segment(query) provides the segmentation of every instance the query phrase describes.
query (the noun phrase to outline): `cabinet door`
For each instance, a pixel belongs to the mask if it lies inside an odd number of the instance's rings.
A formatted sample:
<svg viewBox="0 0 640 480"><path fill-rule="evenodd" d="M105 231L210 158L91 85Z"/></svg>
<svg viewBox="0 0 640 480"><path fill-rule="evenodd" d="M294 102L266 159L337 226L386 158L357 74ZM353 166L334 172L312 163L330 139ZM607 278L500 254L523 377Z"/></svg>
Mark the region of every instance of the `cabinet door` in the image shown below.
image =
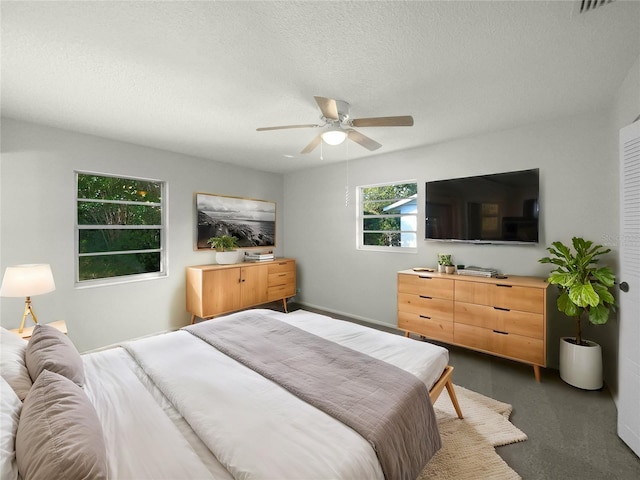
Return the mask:
<svg viewBox="0 0 640 480"><path fill-rule="evenodd" d="M214 315L239 309L241 296L240 293L240 268L231 268L227 269L220 269L210 270L203 272L202 285L203 316L206 318Z"/></svg>
<svg viewBox="0 0 640 480"><path fill-rule="evenodd" d="M241 295L241 308L266 303L268 300L267 290L268 280L268 265L256 265L248 267L242 267L240 275Z"/></svg>

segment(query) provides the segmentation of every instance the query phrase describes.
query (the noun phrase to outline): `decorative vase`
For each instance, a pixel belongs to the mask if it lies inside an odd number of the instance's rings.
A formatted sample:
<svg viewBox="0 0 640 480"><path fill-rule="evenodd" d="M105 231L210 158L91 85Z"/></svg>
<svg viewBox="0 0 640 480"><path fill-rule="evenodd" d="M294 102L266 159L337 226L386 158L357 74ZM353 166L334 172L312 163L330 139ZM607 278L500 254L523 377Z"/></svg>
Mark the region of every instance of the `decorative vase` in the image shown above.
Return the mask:
<svg viewBox="0 0 640 480"><path fill-rule="evenodd" d="M603 387L603 382L602 350L600 345L594 342L587 340L582 340L589 345L578 345L574 343L576 337L562 337L560 340L560 377L567 383L578 388L589 390L597 390Z"/></svg>
<svg viewBox="0 0 640 480"><path fill-rule="evenodd" d="M445 272L448 274L453 274L455 271L455 266L451 265L446 265L445 268Z"/></svg>
<svg viewBox="0 0 640 480"><path fill-rule="evenodd" d="M437 269L439 273L444 273L445 271L445 265L439 264L438 265L438 269Z"/></svg>
<svg viewBox="0 0 640 480"><path fill-rule="evenodd" d="M216 252L215 259L218 264L236 264L238 257L238 251L226 251L224 252Z"/></svg>

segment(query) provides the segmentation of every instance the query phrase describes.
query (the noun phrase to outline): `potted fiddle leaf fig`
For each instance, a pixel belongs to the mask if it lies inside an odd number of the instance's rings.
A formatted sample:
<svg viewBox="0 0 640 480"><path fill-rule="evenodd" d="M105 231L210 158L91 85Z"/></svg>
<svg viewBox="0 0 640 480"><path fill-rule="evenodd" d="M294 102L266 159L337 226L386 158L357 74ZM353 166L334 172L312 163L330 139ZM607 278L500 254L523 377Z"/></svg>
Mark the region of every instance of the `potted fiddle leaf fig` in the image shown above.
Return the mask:
<svg viewBox="0 0 640 480"><path fill-rule="evenodd" d="M216 250L216 262L219 264L235 264L238 258L237 247L238 249L237 237L228 235L223 235L216 237L212 237L207 240L207 244L211 244L211 248Z"/></svg>
<svg viewBox="0 0 640 480"><path fill-rule="evenodd" d="M615 310L615 299L610 290L614 286L615 276L610 267L598 265L602 256L610 252L610 249L579 237L573 237L572 242L573 250L559 241L553 243L547 250L551 255L538 260L542 263L547 263L557 266L548 276L548 283L559 286L560 294L557 300L558 310L575 321L576 337L561 337L560 342L560 376L566 382L579 388L594 390L602 387L602 351L600 345L582 337L582 322L587 321L596 325L604 324L608 321L611 311Z"/></svg>

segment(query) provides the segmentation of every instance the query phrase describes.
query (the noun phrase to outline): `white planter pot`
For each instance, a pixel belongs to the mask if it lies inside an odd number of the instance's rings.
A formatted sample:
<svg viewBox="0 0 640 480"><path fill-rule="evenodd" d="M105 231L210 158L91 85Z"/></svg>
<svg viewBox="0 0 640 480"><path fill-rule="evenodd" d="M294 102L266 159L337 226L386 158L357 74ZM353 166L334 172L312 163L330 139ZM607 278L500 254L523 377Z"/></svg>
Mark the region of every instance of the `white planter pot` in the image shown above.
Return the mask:
<svg viewBox="0 0 640 480"><path fill-rule="evenodd" d="M596 390L602 388L603 384L602 350L600 344L586 340L585 341L589 346L578 345L566 340L570 339L574 341L574 337L562 337L560 340L560 376L566 383L579 388L589 390Z"/></svg>
<svg viewBox="0 0 640 480"><path fill-rule="evenodd" d="M233 264L237 263L239 251L235 250L237 251L216 252L215 259L218 264Z"/></svg>

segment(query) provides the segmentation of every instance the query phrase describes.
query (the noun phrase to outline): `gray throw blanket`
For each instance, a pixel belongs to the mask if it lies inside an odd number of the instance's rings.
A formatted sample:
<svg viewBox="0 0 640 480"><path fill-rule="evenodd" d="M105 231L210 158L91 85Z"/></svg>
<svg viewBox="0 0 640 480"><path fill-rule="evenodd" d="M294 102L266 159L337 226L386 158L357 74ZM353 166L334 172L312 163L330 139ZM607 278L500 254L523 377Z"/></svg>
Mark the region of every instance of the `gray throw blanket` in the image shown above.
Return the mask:
<svg viewBox="0 0 640 480"><path fill-rule="evenodd" d="M373 446L387 480L415 480L426 464L442 445L429 393L424 383L408 372L382 361L340 345L285 323L260 314L240 320L218 319L183 328L210 344L220 351L280 385L303 400L337 419L355 430Z"/></svg>

